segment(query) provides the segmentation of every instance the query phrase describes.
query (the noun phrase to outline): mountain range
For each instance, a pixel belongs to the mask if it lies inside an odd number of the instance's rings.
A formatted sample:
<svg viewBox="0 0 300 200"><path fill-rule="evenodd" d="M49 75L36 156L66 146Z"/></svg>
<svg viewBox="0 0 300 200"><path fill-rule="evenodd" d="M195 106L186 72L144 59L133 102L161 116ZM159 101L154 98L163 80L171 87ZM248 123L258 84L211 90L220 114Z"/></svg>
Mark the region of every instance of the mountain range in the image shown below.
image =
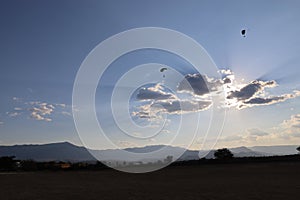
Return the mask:
<svg viewBox="0 0 300 200"><path fill-rule="evenodd" d="M68 142L62 142L60 143L56 143L37 145L22 145L4 146L0 146L0 157L5 156L16 156L17 159L24 160L30 159L38 161L68 161L72 162L91 161L97 160L88 152L90 151L99 158L104 161L109 160L122 161L124 159L116 154L116 150L87 150L85 147L77 146ZM234 155L234 157L256 157L263 156L284 155L297 154L296 145L286 145L284 146L265 146L243 147L229 148ZM162 148L165 148L168 155L172 156L180 154L184 149L180 147L176 147L160 145L155 145L153 146L131 148L124 149L124 150L135 153L143 153L152 152ZM214 150L208 151L204 151L186 150L184 153L178 160L192 160L199 159L199 155L201 155L200 157L210 158L214 158ZM153 157L147 159L147 161L162 159L165 159L162 157ZM134 156L131 158L126 158L132 161L137 161Z"/></svg>

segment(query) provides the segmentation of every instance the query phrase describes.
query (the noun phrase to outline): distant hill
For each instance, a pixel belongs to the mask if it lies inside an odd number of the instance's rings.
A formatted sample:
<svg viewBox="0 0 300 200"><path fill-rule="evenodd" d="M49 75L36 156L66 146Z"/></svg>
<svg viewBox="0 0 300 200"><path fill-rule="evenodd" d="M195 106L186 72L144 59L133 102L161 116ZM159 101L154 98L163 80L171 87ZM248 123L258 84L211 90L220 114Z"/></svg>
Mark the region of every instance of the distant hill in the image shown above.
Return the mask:
<svg viewBox="0 0 300 200"><path fill-rule="evenodd" d="M257 146L249 147L250 150L256 151L268 153L275 155L288 155L297 154L297 150L295 149L300 145L280 145L276 146Z"/></svg>
<svg viewBox="0 0 300 200"><path fill-rule="evenodd" d="M253 150L249 148L245 147L239 147L235 148L230 148L230 149L234 155L234 157L254 157L271 156L275 154L273 154L268 152L264 152Z"/></svg>
<svg viewBox="0 0 300 200"><path fill-rule="evenodd" d="M70 143L66 142L57 143L38 145L24 145L4 146L0 146L0 156L15 156L19 159L25 160L28 159L32 159L38 161L68 161L72 162L85 161L94 161L96 160L89 152L86 148L74 145ZM256 157L278 155L288 155L297 153L295 145L285 146L266 146L244 147L230 148L235 157ZM127 148L123 150L135 153L144 153L156 151L164 147L168 155L176 157L176 155L180 155L180 154L184 149L180 147L176 147L160 145L154 145L145 147ZM118 160L122 161L124 159L118 155L116 150L90 150L102 160ZM178 160L194 160L199 159L199 151L187 150L184 153ZM200 151L200 157L204 157L208 159L214 158L214 150L209 151ZM164 159L165 158L157 154L144 161L148 161L160 159ZM131 161L136 161L136 157L134 155L128 159Z"/></svg>
<svg viewBox="0 0 300 200"><path fill-rule="evenodd" d="M180 147L176 147L163 145L153 145L151 146L139 147L129 148L123 149L126 151L131 152L137 154L141 154L146 153L155 152L163 148L164 148L165 155L169 155L174 157L174 158L179 156L180 155L181 155L179 159L180 160L191 160L198 159L198 151L194 151L190 150L185 151L185 149ZM97 151L93 150L93 154L99 155L100 160L123 160L124 158L120 156L117 152L117 150L110 149L108 150L103 150ZM148 156L147 160L140 160L133 154L129 156L126 157L126 160L131 161L143 161L147 162L156 161L159 159L165 159L166 156L159 154L161 153L156 153L156 154ZM184 151L183 155L180 154Z"/></svg>
<svg viewBox="0 0 300 200"><path fill-rule="evenodd" d="M267 156L271 156L274 154L269 153L254 151L246 147L238 147L234 148L229 148L229 150L233 153L234 157L260 157ZM202 153L202 157L209 159L215 158L214 155L215 150L211 150L211 151L205 153L205 152Z"/></svg>
<svg viewBox="0 0 300 200"><path fill-rule="evenodd" d="M0 146L0 156L15 156L19 159L24 160L29 159L33 159L37 161L50 161L54 160L65 161L80 161L95 160L86 149L87 148L76 146L67 142L60 143L56 143L39 145L24 145L4 146Z"/></svg>

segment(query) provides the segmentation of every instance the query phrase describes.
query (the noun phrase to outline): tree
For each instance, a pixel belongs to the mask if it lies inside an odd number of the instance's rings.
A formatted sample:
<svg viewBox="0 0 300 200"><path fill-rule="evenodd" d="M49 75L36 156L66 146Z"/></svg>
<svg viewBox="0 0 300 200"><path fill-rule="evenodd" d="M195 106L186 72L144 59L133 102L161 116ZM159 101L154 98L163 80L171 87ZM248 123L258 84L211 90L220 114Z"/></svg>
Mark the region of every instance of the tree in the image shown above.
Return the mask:
<svg viewBox="0 0 300 200"><path fill-rule="evenodd" d="M15 156L6 156L4 157L0 157L0 170L6 170L4 171L9 170L7 171L14 170L16 167L16 160L14 160L15 158Z"/></svg>
<svg viewBox="0 0 300 200"><path fill-rule="evenodd" d="M298 150L300 154L300 146L296 148L297 152Z"/></svg>
<svg viewBox="0 0 300 200"><path fill-rule="evenodd" d="M219 149L214 152L214 156L218 159L224 160L233 158L233 154L232 153L229 149L225 148L221 149Z"/></svg>

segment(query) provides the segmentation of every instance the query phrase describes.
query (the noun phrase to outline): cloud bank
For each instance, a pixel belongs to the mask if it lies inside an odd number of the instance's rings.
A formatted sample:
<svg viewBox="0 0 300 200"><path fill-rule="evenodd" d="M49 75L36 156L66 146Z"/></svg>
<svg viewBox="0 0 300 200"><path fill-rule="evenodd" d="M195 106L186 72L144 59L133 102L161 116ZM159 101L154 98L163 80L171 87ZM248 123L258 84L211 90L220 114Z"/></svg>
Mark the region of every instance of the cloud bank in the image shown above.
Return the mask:
<svg viewBox="0 0 300 200"><path fill-rule="evenodd" d="M143 102L143 104L136 107L137 112L136 110L130 114L134 117L137 117L145 119L161 119L164 114L174 115L191 113L198 112L209 109L212 104L211 100L202 100L190 98L185 98L183 99L172 93L165 90L165 88L159 83L154 86L148 87L144 87L139 90L136 96L137 101Z"/></svg>
<svg viewBox="0 0 300 200"><path fill-rule="evenodd" d="M175 99L177 98L174 94L163 91L163 87L159 84L154 85L156 86L145 88L146 87L141 88L136 96L137 99L140 100L162 100Z"/></svg>
<svg viewBox="0 0 300 200"><path fill-rule="evenodd" d="M68 105L59 103L59 104L48 103L46 102L34 101L24 102L22 98L14 97L12 99L14 102L14 104L18 104L17 107L13 107L13 111L5 113L10 117L13 118L23 115L29 115L29 118L39 121L42 121L49 122L53 121L53 115L55 114L59 114L65 116L71 116L71 113L67 110L67 106Z"/></svg>
<svg viewBox="0 0 300 200"><path fill-rule="evenodd" d="M221 137L217 142L222 146L240 146L241 144L246 145L263 145L267 144L271 141L274 143L282 144L289 143L294 144L300 141L300 114L294 114L296 115L291 115L289 119L285 120L277 126L270 128L266 131L262 130L258 128L247 129L243 134L237 134L225 136Z"/></svg>
<svg viewBox="0 0 300 200"><path fill-rule="evenodd" d="M300 96L300 91L295 91L290 93L279 95L269 95L266 91L266 89L272 89L279 86L275 80L264 81L262 80L253 80L246 84L238 83L235 79L234 73L228 69L220 69L220 78L214 78L199 74L187 74L183 80L178 83L176 94L166 91L161 84L157 84L154 86L141 88L136 95L136 101L145 102L147 103L137 107L137 111L131 113L135 116L142 118L156 118L160 114L182 114L200 112L209 109L213 103L210 98L210 95L225 95L223 107L241 109L257 106L262 106L274 104L288 100ZM184 94L188 95L184 99L177 94Z"/></svg>
<svg viewBox="0 0 300 200"><path fill-rule="evenodd" d="M209 109L212 104L212 102L211 101L189 100L170 100L166 101L158 100L160 101L151 102L153 103L143 105L139 107L138 108L139 112L133 112L132 115L141 118L160 118L161 115L166 114L177 114L177 115L197 112Z"/></svg>
<svg viewBox="0 0 300 200"><path fill-rule="evenodd" d="M222 77L218 79L214 78L210 78L204 75L198 74L189 74L185 76L185 80L179 83L178 88L178 92L184 92L193 94L196 97L204 97L208 94L220 94L224 92L226 97L224 105L227 107L234 107L238 109L242 109L255 106L269 105L285 101L300 96L300 91L295 91L292 93L275 96L268 96L265 90L268 88L274 88L278 86L277 82L274 80L266 81L258 80L254 80L246 84L236 83L234 73L230 70L223 70L225 69L219 71Z"/></svg>

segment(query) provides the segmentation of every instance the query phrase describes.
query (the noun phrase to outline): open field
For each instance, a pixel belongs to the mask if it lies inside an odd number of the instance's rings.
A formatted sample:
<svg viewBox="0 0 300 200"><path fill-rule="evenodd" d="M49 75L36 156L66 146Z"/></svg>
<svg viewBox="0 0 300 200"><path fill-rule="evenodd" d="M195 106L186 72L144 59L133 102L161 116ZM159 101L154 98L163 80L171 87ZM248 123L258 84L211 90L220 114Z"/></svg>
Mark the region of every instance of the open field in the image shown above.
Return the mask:
<svg viewBox="0 0 300 200"><path fill-rule="evenodd" d="M266 200L283 199L300 199L300 162L286 162L284 163L218 164L214 165L192 166L173 166L156 172L144 174L130 174L119 172L112 170L90 171L32 172L8 173L4 173L0 174L0 188L1 200L26 199L95 199L99 199L103 200L108 199L170 199L174 200L179 199L203 199L207 200L220 199L262 199Z"/></svg>

